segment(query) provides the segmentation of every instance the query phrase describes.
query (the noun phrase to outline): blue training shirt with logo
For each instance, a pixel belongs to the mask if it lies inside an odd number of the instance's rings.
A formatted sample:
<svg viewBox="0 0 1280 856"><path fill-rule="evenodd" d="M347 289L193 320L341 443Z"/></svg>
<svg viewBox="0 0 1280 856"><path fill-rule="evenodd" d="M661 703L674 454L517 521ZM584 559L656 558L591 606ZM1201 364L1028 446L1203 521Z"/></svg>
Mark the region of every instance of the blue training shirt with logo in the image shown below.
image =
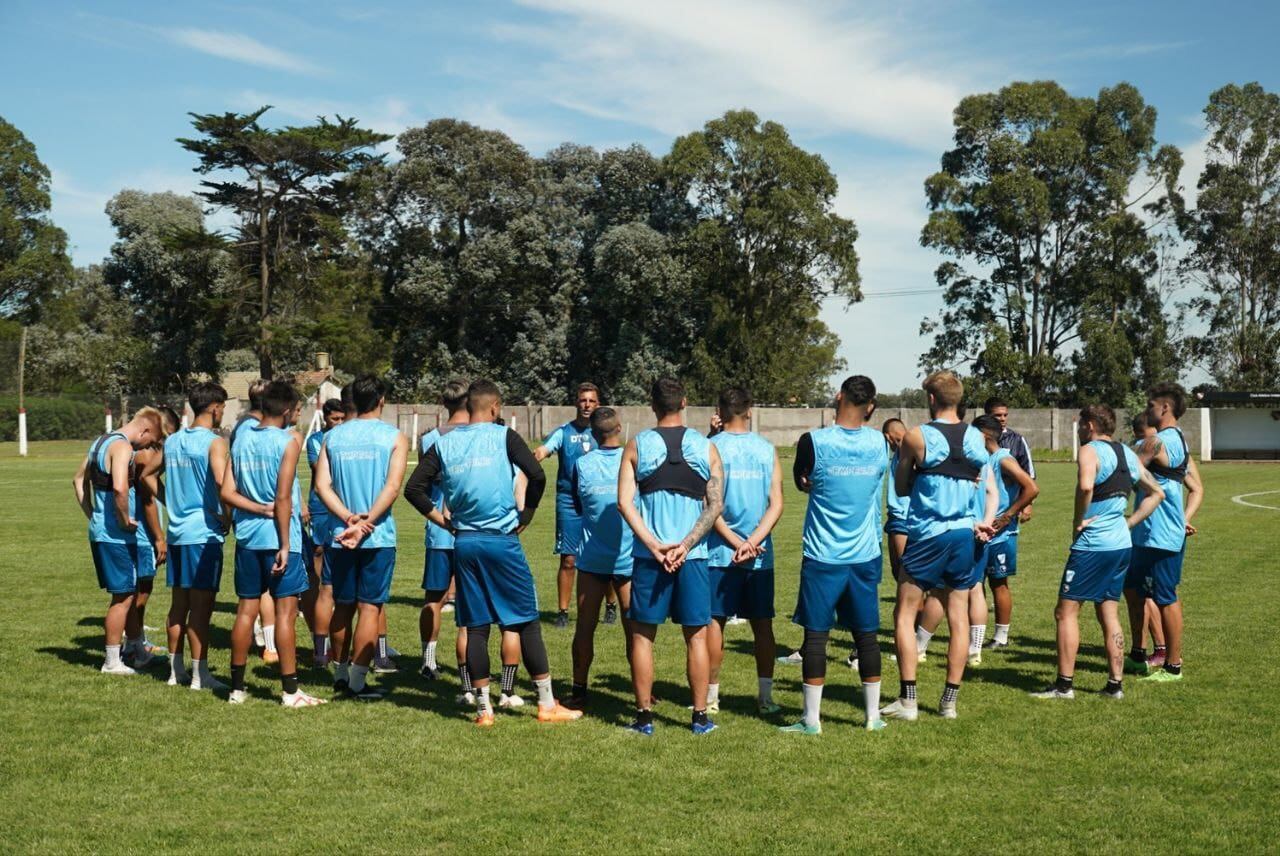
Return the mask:
<svg viewBox="0 0 1280 856"><path fill-rule="evenodd" d="M866 426L855 428L833 425L809 432L813 447L813 468L809 475L810 489L803 530L803 556L826 564L850 564L870 561L881 557L881 493L889 466L888 448L880 431Z"/></svg>
<svg viewBox="0 0 1280 856"><path fill-rule="evenodd" d="M137 534L122 529L116 515L114 493L111 489L101 490L91 484L92 496L92 511L88 528L90 542L123 544L136 542ZM104 472L108 472L108 451L116 442L128 442L124 435L118 432L112 432L97 450L97 467ZM131 519L137 519L136 499L134 490L130 486L128 502L128 513ZM130 449L130 462L135 453Z"/></svg>
<svg viewBox="0 0 1280 856"><path fill-rule="evenodd" d="M285 450L292 438L292 432L283 428L259 425L241 430L231 451L231 459L237 492L254 502L270 504L275 502L279 470ZM237 508L232 510L237 545L254 550L276 550L280 547L274 517L255 514ZM291 489L292 509L289 536L289 552L301 552L301 495L296 473Z"/></svg>
<svg viewBox="0 0 1280 856"><path fill-rule="evenodd" d="M1085 512L1084 520L1095 518L1080 534L1072 545L1072 549L1090 552L1111 551L1130 548L1132 543L1126 516L1127 496L1117 496L1107 499L1091 502ZM1094 485L1101 484L1114 473L1117 467L1117 458L1111 446L1099 439L1086 444L1097 452L1098 464ZM1138 459L1130 449L1122 446L1132 483L1136 484L1139 480L1141 469Z"/></svg>
<svg viewBox="0 0 1280 856"><path fill-rule="evenodd" d="M973 527L977 521L973 513L974 493L980 488L976 480L960 479L939 474L917 471L914 476L907 515L908 536L910 540L931 538L953 529ZM927 424L920 427L925 443L924 459L917 469L936 466L948 458L950 451L948 441L941 432ZM982 433L968 425L962 439L963 458L979 471L989 460Z"/></svg>
<svg viewBox="0 0 1280 856"><path fill-rule="evenodd" d="M642 519L649 530L660 543L673 544L681 542L690 532L704 508L704 501L671 491L660 490L649 493L637 492L637 503ZM636 435L637 465L636 478L639 483L667 461L666 445L661 435L654 429L647 429ZM710 441L696 431L686 428L681 443L681 452L685 460L695 473L706 480L710 475ZM707 559L709 553L705 536L687 554L688 559ZM636 549L643 552L647 558L656 558L645 548L637 543Z"/></svg>
<svg viewBox="0 0 1280 856"><path fill-rule="evenodd" d="M222 542L224 538L221 519L222 508L218 484L211 471L209 453L217 434L209 428L194 427L181 429L168 437L164 443L165 491L167 502L167 540L170 545L204 544L211 540Z"/></svg>
<svg viewBox="0 0 1280 856"><path fill-rule="evenodd" d="M1153 476L1164 492L1165 498L1151 515L1133 528L1131 533L1133 545L1177 552L1183 548L1186 538L1183 489L1182 483L1153 472ZM1173 469L1183 464L1186 458L1186 446L1180 431L1175 426L1158 431L1157 435L1168 455L1168 466ZM1140 501L1142 491L1138 491L1134 497Z"/></svg>
<svg viewBox="0 0 1280 856"><path fill-rule="evenodd" d="M620 514L618 507L618 479L623 453L621 446L596 449L578 458L572 478L572 492L583 520L583 531L577 556L577 569L598 574L631 575L633 563L633 533Z"/></svg>
<svg viewBox="0 0 1280 856"><path fill-rule="evenodd" d="M709 439L720 455L724 473L724 508L722 518L734 533L745 539L755 530L767 511L776 455L773 445L756 433L722 431ZM713 528L707 537L710 566L726 567L731 565L734 550ZM735 567L758 569L775 566L771 533L764 541L762 554L752 561Z"/></svg>
<svg viewBox="0 0 1280 856"><path fill-rule="evenodd" d="M378 418L355 418L341 423L325 432L323 443L327 455L333 488L345 507L354 514L368 513L386 484L392 455L400 432L394 427ZM396 522L389 508L374 523L374 530L360 542L358 549L378 549L396 546ZM335 523L333 545L342 528Z"/></svg>
<svg viewBox="0 0 1280 856"><path fill-rule="evenodd" d="M589 427L578 428L571 420L555 429L543 442L543 447L549 452L557 454L557 497L571 498L572 475L576 462L583 456L598 447Z"/></svg>
<svg viewBox="0 0 1280 856"><path fill-rule="evenodd" d="M425 545L428 549L447 550L453 550L455 541L454 535L448 530L438 526L427 519L424 533ZM420 439L420 455L425 456L438 441L441 435L440 429L436 428L424 433ZM439 484L433 484L431 488L431 496L435 505L440 508L443 504L443 490ZM445 434L453 429L446 426Z"/></svg>
<svg viewBox="0 0 1280 856"><path fill-rule="evenodd" d="M997 515L1001 514L1015 502L1020 494L1021 488L1017 481L1012 482L1005 479L1003 471L1003 459L1012 458L1016 461L1009 449L1000 446L991 456L989 466L994 475L998 493ZM1019 521L1016 515L1006 528L1001 531L990 543L995 544L1001 543L1018 534Z"/></svg>
<svg viewBox="0 0 1280 856"><path fill-rule="evenodd" d="M441 464L439 482L444 503L450 511L451 523L455 530L489 532L506 534L514 531L520 525L514 490L513 463L507 450L508 427L490 423L474 423L459 426L439 436L435 445Z"/></svg>

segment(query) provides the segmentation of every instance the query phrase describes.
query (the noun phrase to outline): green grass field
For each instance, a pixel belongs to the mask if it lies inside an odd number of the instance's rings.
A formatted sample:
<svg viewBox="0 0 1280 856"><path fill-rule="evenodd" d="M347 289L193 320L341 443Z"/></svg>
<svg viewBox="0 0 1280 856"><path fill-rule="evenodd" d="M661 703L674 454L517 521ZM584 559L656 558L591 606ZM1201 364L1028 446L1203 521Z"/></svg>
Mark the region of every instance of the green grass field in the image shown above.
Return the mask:
<svg viewBox="0 0 1280 856"><path fill-rule="evenodd" d="M405 654L381 704L338 703L305 712L281 709L275 672L251 659L251 703L232 708L220 697L167 686L162 666L137 679L99 675L103 607L70 483L83 443L37 443L24 461L11 443L0 445L0 505L4 510L0 646L3 656L0 848L7 851L477 851L565 852L1098 851L1120 852L1275 851L1280 787L1280 657L1273 592L1280 552L1280 511L1232 504L1232 495L1280 488L1280 466L1237 464L1204 465L1207 495L1185 570L1186 680L1149 686L1129 678L1123 703L1106 703L1091 692L1105 683L1100 632L1086 621L1074 703L1037 702L1027 697L1054 676L1053 603L1067 545L1073 468L1068 463L1041 466L1042 498L1022 537L1011 648L968 671L956 722L928 715L877 734L862 732L856 675L843 667L848 635L832 651L821 738L777 734L800 711L799 669L779 666L775 694L786 710L775 722L756 717L749 629L730 627L718 732L701 739L688 733L681 634L667 626L658 639L658 733L647 741L618 729L631 704L620 626L598 633L594 715L574 725L538 726L529 707L480 732L457 707L449 631L442 636L446 679L429 686L416 676L423 527L404 501L395 506L402 533L390 614L391 642ZM803 499L788 484L787 509L778 530L778 641L794 646L802 634L789 620L797 586ZM555 608L550 502L524 538L547 618ZM229 555L209 659L216 675L227 680L234 598ZM941 690L944 627L920 676L921 707L933 713ZM567 690L570 633L543 625L558 690ZM158 585L146 623L161 629L170 598ZM324 673L303 673L307 689L329 696ZM885 701L896 695L897 671L885 656ZM888 627L891 590L882 585L882 615ZM1253 500L1280 506L1280 493Z"/></svg>

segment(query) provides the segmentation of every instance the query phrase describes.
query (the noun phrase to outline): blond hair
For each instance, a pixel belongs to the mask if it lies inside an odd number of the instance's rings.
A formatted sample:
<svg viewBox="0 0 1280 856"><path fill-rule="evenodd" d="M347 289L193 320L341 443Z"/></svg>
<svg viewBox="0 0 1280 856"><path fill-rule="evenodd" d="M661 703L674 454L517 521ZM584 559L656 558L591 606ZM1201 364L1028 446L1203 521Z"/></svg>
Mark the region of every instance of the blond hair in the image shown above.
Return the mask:
<svg viewBox="0 0 1280 856"><path fill-rule="evenodd" d="M157 441L163 441L171 432L164 415L158 408L151 406L144 406L136 411L133 416L133 420L142 419L146 419L152 422L156 430Z"/></svg>
<svg viewBox="0 0 1280 856"><path fill-rule="evenodd" d="M923 391L933 396L935 403L938 407L947 408L956 407L963 401L964 389L963 384L957 375L949 370L941 370L931 373L922 384Z"/></svg>

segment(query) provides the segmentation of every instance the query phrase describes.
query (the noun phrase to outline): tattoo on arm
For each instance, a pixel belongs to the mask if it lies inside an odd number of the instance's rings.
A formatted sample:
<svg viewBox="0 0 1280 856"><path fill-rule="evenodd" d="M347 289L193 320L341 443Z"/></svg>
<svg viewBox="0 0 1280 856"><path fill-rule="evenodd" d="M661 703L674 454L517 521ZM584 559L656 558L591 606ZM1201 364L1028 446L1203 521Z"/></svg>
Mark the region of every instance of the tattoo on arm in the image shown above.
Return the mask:
<svg viewBox="0 0 1280 856"><path fill-rule="evenodd" d="M705 537L723 511L723 476L713 471L706 484L706 496L703 510L690 532L682 542L686 549L691 549Z"/></svg>

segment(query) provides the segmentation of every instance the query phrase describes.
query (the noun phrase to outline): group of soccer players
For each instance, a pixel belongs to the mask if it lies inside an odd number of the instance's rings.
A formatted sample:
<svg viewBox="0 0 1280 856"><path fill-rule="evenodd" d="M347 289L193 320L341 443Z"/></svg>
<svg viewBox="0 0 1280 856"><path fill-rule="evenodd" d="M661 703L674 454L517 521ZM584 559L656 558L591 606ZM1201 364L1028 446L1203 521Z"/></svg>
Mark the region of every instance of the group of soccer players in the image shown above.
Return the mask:
<svg viewBox="0 0 1280 856"><path fill-rule="evenodd" d="M502 666L497 708L521 707L514 680L521 660L536 687L538 720L569 723L591 708L590 672L602 604L607 624L621 618L637 710L628 730L653 734L654 639L668 620L682 628L694 734L715 730L726 621L743 619L752 627L759 713L777 714L772 685L776 661L802 665L803 715L783 732L818 735L830 633L837 625L852 634L867 731L918 717L916 673L934 631L945 617L951 636L938 714L955 719L962 677L989 650L1008 647L1019 523L1028 520L1038 491L1026 441L1007 428L1008 405L993 398L971 425L963 422L963 385L946 370L925 379L931 422L910 428L896 418L873 428L877 389L867 376L850 376L836 394L834 423L799 437L793 469L794 484L808 497L803 527L800 585L793 620L805 633L799 652L775 658L773 529L784 512L779 454L753 427L752 399L744 388L723 391L710 437L686 426L684 386L669 377L653 383L650 402L657 424L627 439L617 411L601 405L599 389L586 382L576 390L577 414L535 450L502 422L502 393L490 380L450 381L440 396L449 418L416 440L418 462L403 489L406 500L426 519L420 675L433 681L440 673L436 652L443 616L453 608L462 705L474 706L477 726L495 724L488 636L498 625ZM159 408L142 408L127 424L95 441L74 480L100 585L111 595L106 620L106 674L135 674L153 659L141 624L151 577L164 562L173 599L168 624L169 684L228 691L232 704L247 701L246 670L256 623L264 627L264 662L277 663L285 707L312 707L327 701L300 690L295 625L300 611L312 632L315 667L333 667L335 697L375 702L385 695L368 676L396 668L386 637L386 608L396 564L397 531L391 510L405 480L410 441L381 417L387 390L380 378L365 374L323 405L321 429L304 438L295 428L303 402L288 381L257 382L250 388L250 411L225 438L219 433L228 394L214 382L191 389L189 425ZM1085 407L1079 417L1080 450L1071 546L1057 604L1058 678L1037 698L1072 699L1080 604L1093 603L1103 630L1110 669L1103 697L1120 699L1126 670L1165 682L1181 679L1182 612L1177 593L1185 544L1204 491L1177 424L1186 403L1179 388L1153 389L1133 449L1114 441L1115 413L1104 404ZM556 627L567 627L570 596L577 590L571 690L563 702L555 697L533 577L519 536L532 520L547 485L540 461L557 454L556 551L560 556ZM221 580L226 534L235 533L234 583L238 604L231 639L231 686L216 681L207 668L210 617ZM894 638L901 683L897 699L880 708L879 603L885 534L895 586ZM1118 602L1124 594L1135 643L1126 658ZM299 488L298 467L305 455L313 477L305 504ZM988 586L995 602L995 633L984 647ZM1149 659L1144 640L1149 628L1161 646Z"/></svg>

